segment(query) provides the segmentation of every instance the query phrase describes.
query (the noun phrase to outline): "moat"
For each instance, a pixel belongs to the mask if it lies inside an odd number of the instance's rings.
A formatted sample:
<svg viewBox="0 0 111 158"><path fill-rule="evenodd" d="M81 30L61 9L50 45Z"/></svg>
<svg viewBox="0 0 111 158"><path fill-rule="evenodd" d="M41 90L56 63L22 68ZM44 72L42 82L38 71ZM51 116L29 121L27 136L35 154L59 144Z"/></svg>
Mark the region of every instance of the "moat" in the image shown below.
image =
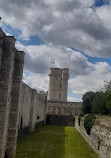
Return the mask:
<svg viewBox="0 0 111 158"><path fill-rule="evenodd" d="M84 139L78 132L74 127L70 127L54 126L45 126L43 127L42 127L36 131L30 134L28 134L19 139L17 146L16 158L99 158L89 146Z"/></svg>

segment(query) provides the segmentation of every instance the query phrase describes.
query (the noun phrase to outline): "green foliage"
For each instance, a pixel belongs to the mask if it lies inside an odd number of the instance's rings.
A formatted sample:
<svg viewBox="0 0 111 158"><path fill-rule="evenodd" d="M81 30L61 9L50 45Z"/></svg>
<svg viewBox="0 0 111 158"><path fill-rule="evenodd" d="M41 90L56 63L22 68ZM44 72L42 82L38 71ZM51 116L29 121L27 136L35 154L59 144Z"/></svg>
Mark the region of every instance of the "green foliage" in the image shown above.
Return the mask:
<svg viewBox="0 0 111 158"><path fill-rule="evenodd" d="M107 114L111 116L111 91L107 91L106 94L106 108Z"/></svg>
<svg viewBox="0 0 111 158"><path fill-rule="evenodd" d="M80 113L78 117L78 124L80 127L81 117L84 117L84 113Z"/></svg>
<svg viewBox="0 0 111 158"><path fill-rule="evenodd" d="M106 80L105 83L101 91L95 92L91 92L91 91L84 94L82 100L83 100L82 105L82 111L85 115L86 114L92 113L102 115L107 115L111 116L111 81L107 82Z"/></svg>
<svg viewBox="0 0 111 158"><path fill-rule="evenodd" d="M83 102L82 103L82 112L85 114L91 113L91 106L93 99L95 95L95 93L91 91L86 93L85 93L82 98Z"/></svg>
<svg viewBox="0 0 111 158"><path fill-rule="evenodd" d="M86 131L89 136L90 134L90 132L92 127L94 123L95 115L93 114L89 114L85 117L84 122L84 126Z"/></svg>
<svg viewBox="0 0 111 158"><path fill-rule="evenodd" d="M111 92L111 79L108 83L108 81L104 81L104 86L103 84L102 91L105 92Z"/></svg>
<svg viewBox="0 0 111 158"><path fill-rule="evenodd" d="M103 92L96 92L92 102L92 107L91 111L94 113L99 114L103 114L101 115L106 114L106 106L105 108L106 100L105 93Z"/></svg>

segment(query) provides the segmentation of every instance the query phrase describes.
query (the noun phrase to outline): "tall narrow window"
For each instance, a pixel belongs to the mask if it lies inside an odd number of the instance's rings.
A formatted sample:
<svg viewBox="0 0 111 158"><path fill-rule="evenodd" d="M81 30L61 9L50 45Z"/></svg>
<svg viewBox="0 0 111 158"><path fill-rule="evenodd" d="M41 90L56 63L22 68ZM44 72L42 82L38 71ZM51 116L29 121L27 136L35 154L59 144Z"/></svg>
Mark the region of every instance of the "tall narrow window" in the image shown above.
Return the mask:
<svg viewBox="0 0 111 158"><path fill-rule="evenodd" d="M59 98L61 99L61 94L59 94Z"/></svg>

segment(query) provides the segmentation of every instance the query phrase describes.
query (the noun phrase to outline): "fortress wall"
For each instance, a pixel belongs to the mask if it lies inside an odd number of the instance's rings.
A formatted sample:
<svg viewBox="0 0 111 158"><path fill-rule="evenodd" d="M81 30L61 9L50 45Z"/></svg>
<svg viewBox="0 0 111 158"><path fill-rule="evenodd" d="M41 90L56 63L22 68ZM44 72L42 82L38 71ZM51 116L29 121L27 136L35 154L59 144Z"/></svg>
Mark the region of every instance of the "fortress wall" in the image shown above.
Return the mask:
<svg viewBox="0 0 111 158"><path fill-rule="evenodd" d="M30 130L26 128L29 128L30 115L30 111L32 102L32 89L24 83L22 83L20 95L19 106L19 113L18 126L19 130L21 130L25 128L28 130Z"/></svg>
<svg viewBox="0 0 111 158"><path fill-rule="evenodd" d="M24 60L24 52L16 50L15 45L15 38L12 36L6 36L2 30L0 28L0 158L15 158L17 135L19 130L19 135L22 130L26 132L30 132L34 130L38 127L38 124L42 124L44 123L45 116L46 100L45 102L46 97L46 93L39 93L35 90L31 88L24 83L22 83L23 70Z"/></svg>
<svg viewBox="0 0 111 158"><path fill-rule="evenodd" d="M0 158L4 157L6 149L7 139L8 129L9 117L11 102L11 96L12 86L12 82L14 67L15 49L15 41L14 37L10 36L6 36L2 31L0 28L0 34L2 34L1 43L3 44L0 47L1 64L0 67Z"/></svg>
<svg viewBox="0 0 111 158"><path fill-rule="evenodd" d="M109 122L107 119L109 117L107 117L105 122L103 117L103 120L101 116L101 119L96 118L96 121L91 130L91 131L90 135L87 134L85 129L84 126L84 118L81 118L80 127L78 124L78 119L76 116L75 121L75 126L76 128L85 139L88 143L95 151L101 158L111 158L111 117Z"/></svg>
<svg viewBox="0 0 111 158"><path fill-rule="evenodd" d="M2 58L3 48L3 33L1 29L0 30L0 69L1 67Z"/></svg>
<svg viewBox="0 0 111 158"><path fill-rule="evenodd" d="M29 132L34 131L37 126L38 126L39 123L44 124L45 103L45 98L46 94L41 94L39 93L35 90L31 88L24 83L22 83L20 99L20 103L18 104L20 104L19 113L19 133L20 135L20 131Z"/></svg>
<svg viewBox="0 0 111 158"><path fill-rule="evenodd" d="M8 157L14 158L15 157L16 145L17 140L18 124L18 112L19 104L20 90L22 78L23 71L24 57L24 52L18 51L16 49L15 54L14 65L14 69L12 83L11 101L11 104L9 116L8 128L7 143L7 150L6 150Z"/></svg>
<svg viewBox="0 0 111 158"><path fill-rule="evenodd" d="M81 103L79 102L69 102L55 101L47 101L47 114L56 115L63 115L68 116L66 115L71 115L76 116L74 115L79 115L79 114L81 110Z"/></svg>

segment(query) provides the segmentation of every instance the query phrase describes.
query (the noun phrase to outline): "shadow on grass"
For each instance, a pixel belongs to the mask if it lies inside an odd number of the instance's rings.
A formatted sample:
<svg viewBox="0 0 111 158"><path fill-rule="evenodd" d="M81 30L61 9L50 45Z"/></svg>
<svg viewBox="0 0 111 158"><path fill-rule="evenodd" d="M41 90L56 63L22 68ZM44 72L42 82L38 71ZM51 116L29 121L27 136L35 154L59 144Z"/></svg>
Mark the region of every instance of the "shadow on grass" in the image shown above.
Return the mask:
<svg viewBox="0 0 111 158"><path fill-rule="evenodd" d="M17 146L16 158L64 158L65 156L65 127L55 126L45 126L32 133L25 136L18 141Z"/></svg>

